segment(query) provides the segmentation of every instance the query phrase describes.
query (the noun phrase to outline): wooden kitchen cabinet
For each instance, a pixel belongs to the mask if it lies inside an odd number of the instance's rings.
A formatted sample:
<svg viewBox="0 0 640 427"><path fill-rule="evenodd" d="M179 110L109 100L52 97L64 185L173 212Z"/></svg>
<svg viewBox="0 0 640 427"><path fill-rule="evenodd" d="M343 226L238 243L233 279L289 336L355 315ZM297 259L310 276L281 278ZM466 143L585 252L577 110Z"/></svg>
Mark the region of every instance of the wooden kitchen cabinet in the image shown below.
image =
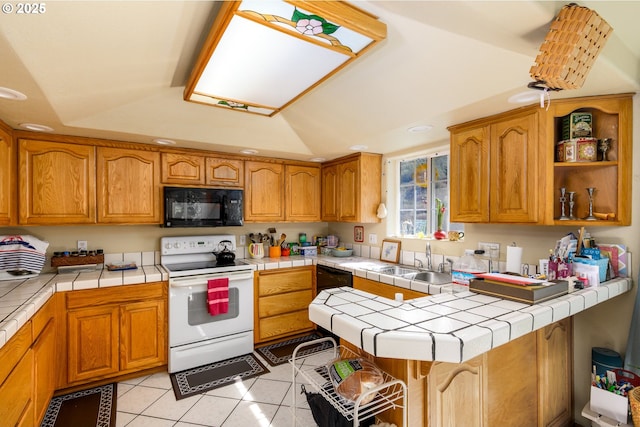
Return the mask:
<svg viewBox="0 0 640 427"><path fill-rule="evenodd" d="M376 215L377 208L381 201L381 155L368 153L358 153L322 164L322 204L321 208L322 216L320 220L330 222L350 222L371 223L380 222Z"/></svg>
<svg viewBox="0 0 640 427"><path fill-rule="evenodd" d="M150 300L125 304L120 307L120 339L121 353L120 370L142 369L151 366L166 363L167 343L165 339L167 317L165 301L157 300Z"/></svg>
<svg viewBox="0 0 640 427"><path fill-rule="evenodd" d="M244 166L245 170L245 179L246 185L244 197L244 219L249 222L254 221L270 222L281 221L285 220L285 215L284 196L285 192L284 165L280 163L273 163L254 161L246 161Z"/></svg>
<svg viewBox="0 0 640 427"><path fill-rule="evenodd" d="M285 220L295 222L320 222L321 186L320 167L292 165L285 165Z"/></svg>
<svg viewBox="0 0 640 427"><path fill-rule="evenodd" d="M633 123L632 94L622 94L572 99L559 102L552 102L549 112L549 125L547 129L547 156L553 160L555 153L555 144L562 140L562 117L575 112L592 113L592 129L593 137L599 139L612 138L611 148L607 154L608 161L582 162L550 162L546 170L547 175L553 176L553 184L546 187L543 198L550 207L550 222L556 225L587 226L608 225L626 226L631 224L632 198L632 129ZM568 191L575 192L575 206L573 212L577 220L559 220L561 213L560 190L563 186ZM591 221L583 219L589 214L587 187L595 187L593 211L597 213L612 213L615 217L604 220ZM570 214L568 201L565 205L565 215Z"/></svg>
<svg viewBox="0 0 640 427"><path fill-rule="evenodd" d="M544 178L541 173L542 158L545 151L541 148L540 125L540 114L534 107L507 113L484 120L479 120L463 125L451 127L450 178L450 221L455 222L528 223L540 223L544 213L544 206L539 202L544 184Z"/></svg>
<svg viewBox="0 0 640 427"><path fill-rule="evenodd" d="M139 150L105 147L97 147L97 163L98 223L161 223L160 188L160 153L156 152Z"/></svg>
<svg viewBox="0 0 640 427"><path fill-rule="evenodd" d="M316 287L315 266L306 266L283 269L256 271L254 279L255 295L254 308L255 312L254 337L254 343L260 343L283 338L308 331L313 330L315 326L308 318L308 308L314 296Z"/></svg>
<svg viewBox="0 0 640 427"><path fill-rule="evenodd" d="M177 153L162 153L162 158L161 179L163 184L180 184L203 185L205 182L205 158L202 156Z"/></svg>
<svg viewBox="0 0 640 427"><path fill-rule="evenodd" d="M16 221L17 210L16 212L17 202L15 177L16 171L16 151L11 128L0 121L0 225L13 225Z"/></svg>
<svg viewBox="0 0 640 427"><path fill-rule="evenodd" d="M67 387L139 371L164 365L167 360L167 286L165 282L153 283L65 292L64 297L64 308L66 316L66 343L65 350L67 357L66 378L59 388Z"/></svg>
<svg viewBox="0 0 640 427"><path fill-rule="evenodd" d="M396 293L401 293L404 300L412 299L429 295L424 293L391 285L368 279L356 276L353 276L353 288L360 290L390 299L395 299Z"/></svg>
<svg viewBox="0 0 640 427"><path fill-rule="evenodd" d="M632 94L621 94L559 100L554 100L547 111L534 105L451 127L450 162L450 218L451 222L514 223L549 225L598 226L630 225L631 221L632 167ZM556 162L556 144L562 140L562 123L564 117L575 112L587 112L592 114L593 126L593 137L598 139L611 138L613 142L607 161L583 162ZM561 220L560 188L575 192L574 220ZM593 221L583 220L588 214L588 187L595 187L593 212L610 215L607 219ZM569 214L569 201L565 205L565 215Z"/></svg>
<svg viewBox="0 0 640 427"><path fill-rule="evenodd" d="M34 417L37 425L43 418L55 390L56 382L56 374L58 367L59 360L56 356L56 344L57 320L55 317L55 298L51 298L32 318L32 323L34 342L32 346L34 357L33 384Z"/></svg>
<svg viewBox="0 0 640 427"><path fill-rule="evenodd" d="M91 146L56 142L19 139L19 171L18 175L19 187L19 224L29 225L92 224L96 222L95 183L95 169L96 165L95 148Z"/></svg>
<svg viewBox="0 0 640 427"><path fill-rule="evenodd" d="M373 357L347 342L340 343L367 357L384 371L408 384L408 426L415 427L472 426L518 426L555 427L572 425L573 414L571 409L573 380L572 369L572 318L566 318L520 337L463 363L434 362ZM401 426L400 414L392 410L380 415L381 420Z"/></svg>
<svg viewBox="0 0 640 427"><path fill-rule="evenodd" d="M231 159L219 157L209 157L197 154L179 153L162 153L162 184L192 185L199 186L203 185L221 187L242 188L244 184L244 161L237 159Z"/></svg>
<svg viewBox="0 0 640 427"><path fill-rule="evenodd" d="M207 185L223 187L242 188L244 187L244 160L213 157L206 157L206 163L205 161L206 171L205 176Z"/></svg>

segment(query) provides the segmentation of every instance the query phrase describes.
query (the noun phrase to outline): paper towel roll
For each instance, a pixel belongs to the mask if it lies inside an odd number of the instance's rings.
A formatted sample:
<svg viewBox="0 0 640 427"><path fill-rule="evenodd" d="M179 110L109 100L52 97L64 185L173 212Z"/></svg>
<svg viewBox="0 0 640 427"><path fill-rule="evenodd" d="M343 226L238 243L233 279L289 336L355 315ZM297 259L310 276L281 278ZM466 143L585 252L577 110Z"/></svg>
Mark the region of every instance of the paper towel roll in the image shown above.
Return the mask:
<svg viewBox="0 0 640 427"><path fill-rule="evenodd" d="M509 272L516 273L520 274L521 272L522 256L523 248L514 246L507 246L506 265L506 271Z"/></svg>

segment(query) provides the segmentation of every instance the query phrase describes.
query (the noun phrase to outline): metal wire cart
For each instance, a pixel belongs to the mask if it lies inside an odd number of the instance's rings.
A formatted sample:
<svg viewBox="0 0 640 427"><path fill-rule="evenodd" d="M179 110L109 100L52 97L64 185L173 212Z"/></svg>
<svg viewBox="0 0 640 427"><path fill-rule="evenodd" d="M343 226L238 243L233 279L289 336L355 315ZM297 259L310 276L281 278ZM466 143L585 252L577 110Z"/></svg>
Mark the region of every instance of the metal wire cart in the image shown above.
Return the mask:
<svg viewBox="0 0 640 427"><path fill-rule="evenodd" d="M292 399L293 421L295 427L297 420L296 414L297 386L297 374L300 374L313 390L319 393L349 421L353 421L353 426L358 427L363 420L390 409L402 408L403 426L407 426L407 409L406 384L402 381L394 378L383 371L384 383L360 395L355 402L350 401L341 396L336 392L328 375L326 365L336 359L358 358L360 356L349 349L342 346L338 346L333 338L328 337L302 343L296 347L289 362L292 366L293 388ZM316 346L325 341L332 343L332 347L315 353L310 353L306 347Z"/></svg>

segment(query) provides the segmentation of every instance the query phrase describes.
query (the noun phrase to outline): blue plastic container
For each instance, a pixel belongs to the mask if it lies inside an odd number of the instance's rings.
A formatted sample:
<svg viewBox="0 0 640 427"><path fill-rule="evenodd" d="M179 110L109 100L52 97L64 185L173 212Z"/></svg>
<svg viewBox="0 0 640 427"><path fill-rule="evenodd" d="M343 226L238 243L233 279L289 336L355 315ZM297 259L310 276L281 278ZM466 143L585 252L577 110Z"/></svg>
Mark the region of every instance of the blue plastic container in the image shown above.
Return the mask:
<svg viewBox="0 0 640 427"><path fill-rule="evenodd" d="M592 347L592 363L596 368L596 374L602 376L606 376L606 370L623 369L623 361L619 353L610 349L598 347Z"/></svg>

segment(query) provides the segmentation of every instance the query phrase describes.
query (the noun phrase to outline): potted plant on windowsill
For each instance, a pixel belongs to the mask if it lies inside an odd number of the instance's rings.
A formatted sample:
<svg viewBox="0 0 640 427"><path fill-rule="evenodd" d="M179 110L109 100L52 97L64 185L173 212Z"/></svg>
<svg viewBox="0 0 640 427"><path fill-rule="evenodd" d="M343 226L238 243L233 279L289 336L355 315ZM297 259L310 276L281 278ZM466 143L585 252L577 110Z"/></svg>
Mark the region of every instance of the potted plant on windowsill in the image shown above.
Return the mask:
<svg viewBox="0 0 640 427"><path fill-rule="evenodd" d="M447 233L442 230L442 226L444 213L446 209L443 202L437 198L435 199L436 203L437 223L437 230L433 233L433 237L438 240L443 240L447 238Z"/></svg>

